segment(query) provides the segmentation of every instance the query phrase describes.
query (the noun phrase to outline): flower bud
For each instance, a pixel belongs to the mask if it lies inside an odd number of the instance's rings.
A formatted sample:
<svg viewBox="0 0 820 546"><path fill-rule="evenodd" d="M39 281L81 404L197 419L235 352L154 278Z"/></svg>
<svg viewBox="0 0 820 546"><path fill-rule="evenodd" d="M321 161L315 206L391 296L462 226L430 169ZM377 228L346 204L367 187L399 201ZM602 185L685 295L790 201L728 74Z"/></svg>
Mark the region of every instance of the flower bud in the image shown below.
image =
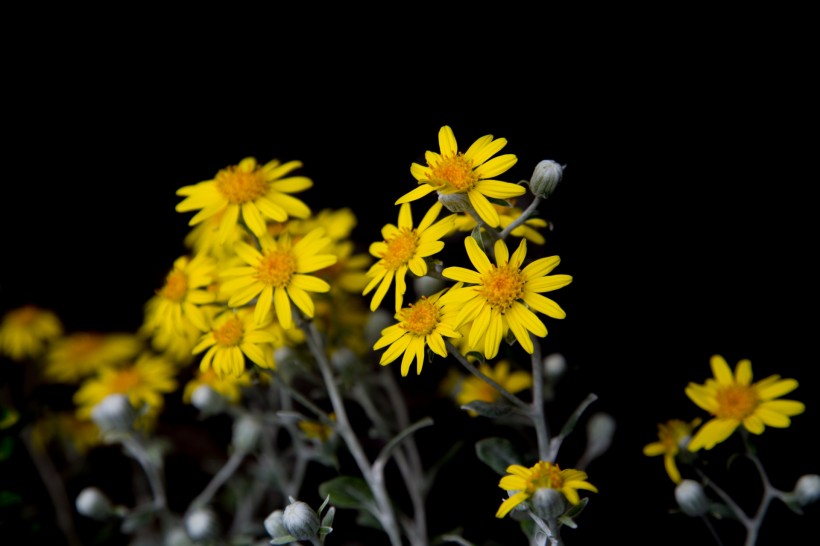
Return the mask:
<svg viewBox="0 0 820 546"><path fill-rule="evenodd" d="M531 503L533 512L540 517L546 519L552 519L556 518L565 512L567 508L567 502L563 494L556 489L543 487L536 490L531 499Z"/></svg>
<svg viewBox="0 0 820 546"><path fill-rule="evenodd" d="M330 361L334 368L341 371L353 367L358 362L358 358L354 351L347 347L341 347L333 352L330 357Z"/></svg>
<svg viewBox="0 0 820 546"><path fill-rule="evenodd" d="M112 432L131 431L136 416L136 412L126 395L120 394L111 394L106 397L91 410L91 417L103 433Z"/></svg>
<svg viewBox="0 0 820 546"><path fill-rule="evenodd" d="M591 416L587 424L586 430L587 434L587 443L586 452L584 456L587 461L591 461L606 452L611 445L616 426L614 418L610 415L602 412L598 412Z"/></svg>
<svg viewBox="0 0 820 546"><path fill-rule="evenodd" d="M675 487L675 498L681 510L686 514L690 516L700 516L706 514L710 507L710 503L701 484L693 480L688 479L684 479Z"/></svg>
<svg viewBox="0 0 820 546"><path fill-rule="evenodd" d="M468 196L464 193L443 194L439 193L438 196L438 201L451 212L456 213L463 212L467 212L473 209L473 207L469 200Z"/></svg>
<svg viewBox="0 0 820 546"><path fill-rule="evenodd" d="M288 505L284 510L282 522L287 532L298 540L308 540L316 535L320 527L320 521L318 515L310 506L303 502L299 501L295 501Z"/></svg>
<svg viewBox="0 0 820 546"><path fill-rule="evenodd" d="M284 514L283 510L275 510L266 517L263 523L265 529L272 538L275 538L289 534L288 530L284 527L283 518Z"/></svg>
<svg viewBox="0 0 820 546"><path fill-rule="evenodd" d="M189 513L185 519L185 528L188 535L192 540L204 542L214 538L219 534L219 524L213 511L207 508L199 508Z"/></svg>
<svg viewBox="0 0 820 546"><path fill-rule="evenodd" d="M800 477L797 482L793 492L794 497L801 507L806 506L820 499L820 475L814 474L808 474Z"/></svg>
<svg viewBox="0 0 820 546"><path fill-rule="evenodd" d="M165 533L165 536L163 542L163 546L194 546L194 544L188 536L187 532L181 526L175 526Z"/></svg>
<svg viewBox="0 0 820 546"><path fill-rule="evenodd" d="M212 415L220 413L226 406L226 399L218 392L208 385L203 384L194 390L191 396L191 403L202 412L208 415Z"/></svg>
<svg viewBox="0 0 820 546"><path fill-rule="evenodd" d="M554 353L545 357L543 361L546 379L551 382L555 382L563 376L566 370L567 365L564 356L558 353Z"/></svg>
<svg viewBox="0 0 820 546"><path fill-rule="evenodd" d="M234 422L233 431L232 444L236 450L247 453L251 451L255 448L262 431L262 425L255 417L246 414L241 416Z"/></svg>
<svg viewBox="0 0 820 546"><path fill-rule="evenodd" d="M563 172L563 167L554 161L550 160L542 160L535 167L533 174L529 183L530 189L533 194L542 198L547 198L554 190L562 178Z"/></svg>
<svg viewBox="0 0 820 546"><path fill-rule="evenodd" d="M113 506L107 497L102 491L95 487L87 487L80 492L75 502L78 513L87 517L98 520L103 520L113 514Z"/></svg>

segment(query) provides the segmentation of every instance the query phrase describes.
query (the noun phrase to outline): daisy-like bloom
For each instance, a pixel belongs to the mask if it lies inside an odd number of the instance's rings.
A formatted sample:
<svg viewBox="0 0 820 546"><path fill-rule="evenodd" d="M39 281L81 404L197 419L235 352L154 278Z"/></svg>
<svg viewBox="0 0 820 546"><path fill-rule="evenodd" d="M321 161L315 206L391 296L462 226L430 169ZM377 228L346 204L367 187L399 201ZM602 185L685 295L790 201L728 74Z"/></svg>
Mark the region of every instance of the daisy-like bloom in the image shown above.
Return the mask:
<svg viewBox="0 0 820 546"><path fill-rule="evenodd" d="M199 387L204 385L209 387L218 393L232 404L237 404L241 399L242 389L251 385L252 381L249 373L245 372L236 377L231 375L221 377L211 368L204 371L198 370L195 377L187 382L184 388L183 395L183 402L191 404L193 394Z"/></svg>
<svg viewBox="0 0 820 546"><path fill-rule="evenodd" d="M226 279L221 288L229 298L228 305L232 307L243 306L258 296L255 306L254 317L257 323L262 323L273 306L280 324L287 330L293 327L291 301L310 319L314 314L314 304L308 292L326 292L330 290L329 283L317 277L305 274L320 270L336 263L337 256L321 252L330 244L330 240L324 236L322 228L316 228L294 243L289 233L284 233L279 238L265 237L260 239L261 251L244 242L237 243L234 248L237 254L247 265L225 269L221 274Z"/></svg>
<svg viewBox="0 0 820 546"><path fill-rule="evenodd" d="M658 424L658 441L644 445L643 452L645 456L656 456L663 455L665 470L672 481L677 484L681 482L681 476L676 464L676 459L681 449L685 449L691 438L693 430L700 424L701 418L696 418L690 422L674 419Z"/></svg>
<svg viewBox="0 0 820 546"><path fill-rule="evenodd" d="M494 139L492 135L485 135L474 142L465 153L460 152L452 129L447 125L440 129L438 137L439 141L440 153L429 151L425 152L426 166L415 163L411 165L411 173L418 182L419 186L398 199L395 204L407 203L421 198L436 190L440 196L465 195L472 207L486 224L494 228L499 225L499 215L488 198L507 199L522 195L526 192L526 188L520 185L492 179L511 168L517 161L517 157L511 153L492 157L507 145L507 140L503 138Z"/></svg>
<svg viewBox="0 0 820 546"><path fill-rule="evenodd" d="M93 408L108 396L114 394L126 395L133 406L138 409L145 405L149 414L156 415L164 405L164 395L173 392L178 385L175 379L176 369L172 362L162 357L147 352L142 354L130 365L103 368L95 378L86 379L74 395L74 402L78 406L77 414L80 419L90 419Z"/></svg>
<svg viewBox="0 0 820 546"><path fill-rule="evenodd" d="M416 276L421 277L427 275L427 265L424 259L441 251L444 247L444 242L439 240L454 228L455 215L451 214L436 222L443 206L438 201L425 214L418 226L414 229L411 208L408 202L401 205L398 218L398 225L386 224L381 231L384 241L371 243L368 251L379 260L366 272L370 280L361 294L366 295L376 288L370 304L370 310L375 311L381 303L390 286L395 278L395 311L398 312L402 307L404 295L406 291L406 276L408 269Z"/></svg>
<svg viewBox="0 0 820 546"><path fill-rule="evenodd" d="M540 231L548 227L549 223L544 218L531 218L524 221L524 223L513 229L509 234L515 237L524 238L535 244L542 245L547 241ZM496 210L499 216L499 225L501 229L504 229L521 216L523 212L521 208L513 206L504 206L493 203L492 205ZM477 223L474 217L468 213L459 213L456 220L456 229L463 232L470 232L476 227ZM509 201L513 203L514 199Z"/></svg>
<svg viewBox="0 0 820 546"><path fill-rule="evenodd" d="M171 270L167 275L163 287L145 305L145 323L148 330L169 330L184 335L188 323L192 324L202 332L208 329L206 316L199 306L215 302L216 296L215 292L206 288L213 282L216 262L206 255L197 255L193 257L183 256L176 259Z"/></svg>
<svg viewBox="0 0 820 546"><path fill-rule="evenodd" d="M16 361L40 356L45 350L47 343L63 334L63 325L54 312L31 305L26 305L6 312L0 325L0 354L5 355Z"/></svg>
<svg viewBox="0 0 820 546"><path fill-rule="evenodd" d="M539 460L535 465L529 468L518 465L510 465L507 469L508 475L502 477L498 486L509 492L514 492L501 505L496 514L496 518L502 518L518 505L526 501L535 494L538 489L547 488L557 490L573 505L577 505L581 501L577 490L586 490L598 493L597 488L586 481L588 476L585 472L574 469L561 470L557 464Z"/></svg>
<svg viewBox="0 0 820 546"><path fill-rule="evenodd" d="M231 377L240 377L245 371L245 357L261 367L271 369L275 368L273 357L273 346L280 341L269 328L269 323L264 322L260 324L256 322L252 313L245 310L239 312L228 310L215 317L211 331L203 335L200 341L193 350L194 354L206 351L200 363L200 371L204 372L212 368L220 378Z"/></svg>
<svg viewBox="0 0 820 546"><path fill-rule="evenodd" d="M499 360L494 367L484 363L479 364L479 370L486 376L493 380L506 390L512 394L520 392L532 386L532 375L528 372L519 370L510 373L509 361ZM470 374L462 379L455 393L455 402L461 406L474 401L480 401L490 403L498 402L502 397L499 391L482 379ZM473 416L479 415L472 410L468 413Z"/></svg>
<svg viewBox="0 0 820 546"><path fill-rule="evenodd" d="M465 246L469 257L477 272L461 267L447 267L442 272L443 276L470 285L457 289L451 289L452 299L461 309L456 322L460 325L472 321L467 347L479 347L479 341L484 340L483 353L488 360L496 356L501 341L509 329L527 353L532 354L534 349L529 333L542 337L547 336L547 328L533 311L539 312L556 319L564 319L566 314L557 303L540 294L564 287L573 280L569 275L548 275L560 262L558 255L538 259L521 269L526 255L526 239L522 239L517 249L511 256L503 240L497 240L494 247L496 264L492 263L473 237L466 237Z"/></svg>
<svg viewBox="0 0 820 546"><path fill-rule="evenodd" d="M176 193L186 198L175 207L178 212L200 211L189 220L191 227L218 214L222 214L218 230L218 244L224 244L241 216L243 222L258 238L266 232L266 218L282 223L290 217L306 218L312 213L305 203L289 194L301 192L313 186L312 180L303 176L285 176L303 165L298 161L292 161L282 164L277 159L260 166L254 157L247 157L234 166L221 169L213 179L180 188Z"/></svg>
<svg viewBox="0 0 820 546"><path fill-rule="evenodd" d="M784 428L790 425L790 417L803 413L806 407L801 401L777 399L799 387L795 379L781 379L779 375L773 375L752 384L752 369L750 360L746 359L740 360L735 369L734 376L723 356L713 355L710 362L714 377L706 380L705 385L690 383L685 390L686 395L697 405L711 414L713 418L704 424L695 434L687 446L690 451L713 448L716 444L726 440L741 424L750 433L760 435L766 426Z"/></svg>
<svg viewBox="0 0 820 546"><path fill-rule="evenodd" d="M429 347L436 355L447 357L447 349L442 336L456 338L460 336L455 327L457 309L448 303L445 290L427 297L423 296L415 303L398 311L395 316L398 323L381 330L381 337L372 348L376 350L389 346L380 359L380 365L387 365L403 354L401 365L401 376L407 376L412 362L415 357L417 374L421 373L425 357L425 348Z"/></svg>
<svg viewBox="0 0 820 546"><path fill-rule="evenodd" d="M46 379L54 382L75 384L103 368L122 363L136 356L142 350L143 345L139 338L133 334L119 333L79 332L55 340L46 355L46 361L43 374Z"/></svg>

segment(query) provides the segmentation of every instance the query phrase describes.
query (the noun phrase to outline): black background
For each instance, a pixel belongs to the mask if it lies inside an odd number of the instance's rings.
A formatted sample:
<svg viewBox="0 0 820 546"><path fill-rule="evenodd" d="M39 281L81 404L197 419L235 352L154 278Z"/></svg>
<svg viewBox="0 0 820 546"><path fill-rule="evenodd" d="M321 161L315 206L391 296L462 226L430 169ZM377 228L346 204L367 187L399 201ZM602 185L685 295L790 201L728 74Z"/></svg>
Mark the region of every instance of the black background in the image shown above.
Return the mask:
<svg viewBox="0 0 820 546"><path fill-rule="evenodd" d="M190 216L174 212L177 188L206 179L243 158L300 160L315 185L301 196L313 209L351 207L360 219L353 236L365 245L380 238L378 228L396 219L395 199L415 185L408 168L428 149L436 150L439 127L450 124L462 149L486 133L505 138L519 161L505 180L528 179L537 161L551 158L567 166L563 182L540 210L554 225L545 248L563 259L557 272L571 274L575 282L555 295L569 316L563 321L551 321L543 351L564 353L570 365L554 426L590 391L600 397L592 409L611 413L619 423L612 451L589 467L590 480L601 489L579 521L580 529L563 534L568 545L626 539L636 544L709 542L706 527L667 512L675 503L660 459L643 457L641 447L654 440L658 421L701 415L682 392L688 381L702 382L710 375L709 356L719 352L733 365L742 358L751 358L756 379L776 373L802 383L790 396L805 402L808 410L784 430L766 429L759 448L776 487L789 490L798 475L820 471L816 432L820 418L816 344L818 297L816 270L817 94L799 31L784 40L765 39L753 32L730 39L702 27L694 49L686 32L664 39L664 31L626 41L602 40L584 50L584 39L461 43L422 52L374 39L315 36L256 45L253 56L227 53L216 45L212 28L193 45L155 52L147 36L75 38L54 42L47 55L15 52L6 85L13 95L6 108L1 227L0 312L30 302L56 310L68 330L135 330L142 321L142 308L179 254ZM432 526L463 525L470 540L523 544L513 522L491 517L502 497L493 473L480 464L447 471L430 501ZM816 532L817 505L801 518L774 504L760 544L808 544L807 533ZM433 451L452 439L452 430L425 430L417 437ZM412 376L401 380L415 396L433 389L433 380ZM469 435L482 436L482 423L456 420ZM328 38L316 54L308 45ZM723 521L730 536L738 527Z"/></svg>

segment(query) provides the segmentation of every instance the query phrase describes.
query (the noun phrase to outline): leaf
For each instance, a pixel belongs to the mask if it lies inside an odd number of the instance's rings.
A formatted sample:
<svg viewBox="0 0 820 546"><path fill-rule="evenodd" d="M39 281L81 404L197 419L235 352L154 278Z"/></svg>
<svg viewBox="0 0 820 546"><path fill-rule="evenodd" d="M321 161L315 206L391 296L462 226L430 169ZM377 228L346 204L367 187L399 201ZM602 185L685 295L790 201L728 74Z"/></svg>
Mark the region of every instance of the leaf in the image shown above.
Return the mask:
<svg viewBox="0 0 820 546"><path fill-rule="evenodd" d="M335 507L331 506L323 518L321 524L322 527L326 527L331 528L332 526L335 514Z"/></svg>
<svg viewBox="0 0 820 546"><path fill-rule="evenodd" d="M150 523L154 516L154 509L152 505L143 505L143 506L135 508L124 517L120 527L121 532L125 534L131 534L136 532Z"/></svg>
<svg viewBox="0 0 820 546"><path fill-rule="evenodd" d="M515 411L515 408L511 405L503 403L490 403L480 400L475 400L461 406L461 409L472 411L484 417L495 418L505 416Z"/></svg>
<svg viewBox="0 0 820 546"><path fill-rule="evenodd" d="M563 515L564 517L571 518L577 517L581 513L588 503L590 498L584 496L579 503L570 507Z"/></svg>
<svg viewBox="0 0 820 546"><path fill-rule="evenodd" d="M486 248L483 240L481 228L478 224L471 232L471 237L475 239L479 245L482 251L486 253Z"/></svg>
<svg viewBox="0 0 820 546"><path fill-rule="evenodd" d="M490 197L486 198L492 203L501 206L507 207L511 207L511 204L507 201L502 199Z"/></svg>
<svg viewBox="0 0 820 546"><path fill-rule="evenodd" d="M270 541L270 543L275 545L288 544L296 541L295 537L291 535L282 535L284 536L277 537Z"/></svg>
<svg viewBox="0 0 820 546"><path fill-rule="evenodd" d="M342 508L362 508L365 504L372 503L373 498L371 490L363 479L350 476L339 476L323 483L319 485L319 494L324 497L330 495L333 499L334 506Z"/></svg>
<svg viewBox="0 0 820 546"><path fill-rule="evenodd" d="M519 464L519 457L512 443L508 439L497 437L492 437L480 440L475 444L476 453L479 459L501 475L505 475L507 467L514 464Z"/></svg>

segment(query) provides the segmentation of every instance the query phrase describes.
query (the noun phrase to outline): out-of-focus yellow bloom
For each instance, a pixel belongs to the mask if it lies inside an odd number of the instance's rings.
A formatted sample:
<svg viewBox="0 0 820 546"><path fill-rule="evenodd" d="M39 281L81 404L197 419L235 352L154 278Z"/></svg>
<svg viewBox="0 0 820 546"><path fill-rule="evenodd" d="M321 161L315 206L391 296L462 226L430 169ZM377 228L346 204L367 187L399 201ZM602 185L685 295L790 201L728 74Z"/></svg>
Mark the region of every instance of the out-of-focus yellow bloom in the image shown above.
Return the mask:
<svg viewBox="0 0 820 546"><path fill-rule="evenodd" d="M500 360L493 366L483 362L479 366L479 371L510 393L514 394L522 391L532 386L532 375L526 371L518 370L511 373L509 362L505 360ZM480 401L488 403L498 402L502 397L499 391L482 379L473 375L467 375L460 380L454 391L455 402L462 406L474 401ZM469 415L478 416L476 412L470 410Z"/></svg>
<svg viewBox="0 0 820 546"><path fill-rule="evenodd" d="M676 463L676 458L682 449L686 449L693 431L702 422L699 417L690 422L674 419L658 424L658 441L644 445L643 452L645 456L656 456L663 455L666 472L672 481L677 484L681 482L681 476Z"/></svg>
<svg viewBox="0 0 820 546"><path fill-rule="evenodd" d="M56 314L49 310L43 309L34 305L26 305L7 312L0 323L0 355L5 355L16 361L20 361L26 358L33 358L42 355L48 343L62 335L63 331L63 326Z"/></svg>
<svg viewBox="0 0 820 546"><path fill-rule="evenodd" d="M135 357L143 348L143 342L133 334L121 333L78 332L55 340L46 355L46 361L43 373L46 380L62 383L75 384L104 368L123 363Z"/></svg>
<svg viewBox="0 0 820 546"><path fill-rule="evenodd" d="M212 368L221 379L227 376L238 377L245 373L245 357L263 368L274 369L273 346L280 341L269 327L270 322L257 323L251 310L227 310L216 317L210 332L204 334L193 351L196 354L206 351L200 363L200 370L204 372Z"/></svg>

